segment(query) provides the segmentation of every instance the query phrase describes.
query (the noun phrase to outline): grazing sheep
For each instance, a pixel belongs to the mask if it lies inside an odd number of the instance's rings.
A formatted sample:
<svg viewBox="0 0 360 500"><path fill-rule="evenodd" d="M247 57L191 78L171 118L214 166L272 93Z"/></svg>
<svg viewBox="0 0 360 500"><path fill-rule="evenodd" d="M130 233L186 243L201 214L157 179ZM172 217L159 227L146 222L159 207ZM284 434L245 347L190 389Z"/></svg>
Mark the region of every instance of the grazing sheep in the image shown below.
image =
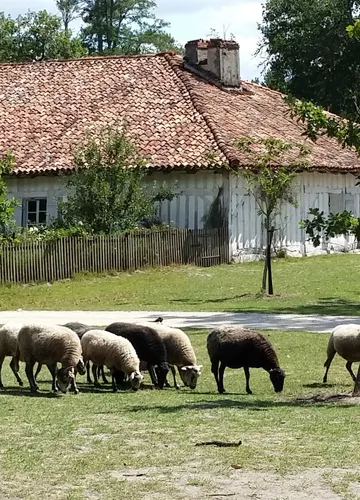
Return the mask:
<svg viewBox="0 0 360 500"><path fill-rule="evenodd" d="M113 323L106 328L106 330L114 334L128 339L134 347L140 360L146 362L151 379L156 388L163 389L169 367L167 360L167 355L165 345L158 333L153 328L129 323L118 323Z"/></svg>
<svg viewBox="0 0 360 500"><path fill-rule="evenodd" d="M52 388L55 392L58 388L65 393L71 385L74 389L75 393L79 392L76 386L75 377L75 370L76 366L80 374L85 374L85 367L82 360L80 339L73 331L65 327L56 325L34 324L27 324L22 327L18 334L18 339L14 362L16 372L19 372L19 360L25 361L26 365L25 371L29 381L31 392L38 392L38 386L34 378L33 369L35 362L46 364L52 376ZM57 362L61 363L62 367L57 369Z"/></svg>
<svg viewBox="0 0 360 500"><path fill-rule="evenodd" d="M168 362L173 375L174 385L175 389L181 389L176 380L176 374L174 366L177 366L181 378L185 386L195 389L197 384L197 380L201 374L202 365L197 365L196 355L190 341L189 337L180 329L169 327L157 322L156 324L148 322L138 322L135 324L139 324L153 328L161 337L165 344Z"/></svg>
<svg viewBox="0 0 360 500"><path fill-rule="evenodd" d="M214 375L217 385L219 394L224 393L223 377L226 366L233 369L243 367L246 379L246 393L252 394L249 384L250 373L249 368L253 367L262 368L269 372L271 381L273 385L275 392L281 392L283 389L285 373L279 366L278 359L274 349L269 340L258 332L238 326L223 326L217 328L210 332L207 339L207 347L211 363L211 370Z"/></svg>
<svg viewBox="0 0 360 500"><path fill-rule="evenodd" d="M23 383L19 375L15 369L14 362L14 357L16 353L17 340L18 334L23 324L7 323L0 328L0 388L3 388L4 386L2 382L1 373L3 362L6 356L11 356L12 358L10 365L11 369L13 372L19 385L23 387Z"/></svg>
<svg viewBox="0 0 360 500"><path fill-rule="evenodd" d="M345 366L354 382L356 382L356 377L352 370L352 363L355 362L360 361L360 325L352 324L340 325L334 328L329 339L327 349L327 359L324 365L326 369L323 380L323 384L327 382L327 377L330 366L334 357L337 353L347 361Z"/></svg>
<svg viewBox="0 0 360 500"><path fill-rule="evenodd" d="M96 329L96 326L91 326L76 322L70 322L61 326L63 326L72 330L77 334L80 340L86 331L88 331L92 329ZM87 382L92 383L90 375L90 367L88 363L86 366L87 378ZM98 372L102 375L104 383L108 383L104 373L103 367L99 367ZM39 364L35 373L34 380L35 378L35 382L42 368L42 364Z"/></svg>
<svg viewBox="0 0 360 500"><path fill-rule="evenodd" d="M96 366L101 366L105 365L112 371L112 382L114 393L118 389L114 373L115 369L125 374L130 381L133 390L138 390L143 379L139 367L140 361L134 348L130 341L124 338L102 330L90 330L84 334L81 340L81 344L83 352L84 362L93 361L93 368L94 382L95 386L100 386L97 376L97 371Z"/></svg>
<svg viewBox="0 0 360 500"><path fill-rule="evenodd" d="M98 328L97 326L91 326L77 322L70 322L62 326L69 328L79 335L80 341L82 337L87 331L99 329ZM97 376L99 377L101 373L101 375L104 383L107 384L108 382L105 375L103 366L99 366L98 369ZM90 374L90 365L88 362L86 365L87 378L87 382L91 384L92 382Z"/></svg>

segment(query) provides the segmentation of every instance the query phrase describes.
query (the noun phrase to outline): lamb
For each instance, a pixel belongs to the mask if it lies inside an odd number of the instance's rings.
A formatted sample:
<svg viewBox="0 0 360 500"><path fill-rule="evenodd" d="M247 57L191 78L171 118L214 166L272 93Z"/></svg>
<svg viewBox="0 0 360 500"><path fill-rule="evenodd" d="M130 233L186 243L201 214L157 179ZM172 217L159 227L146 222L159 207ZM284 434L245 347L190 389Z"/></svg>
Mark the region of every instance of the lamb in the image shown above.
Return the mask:
<svg viewBox="0 0 360 500"><path fill-rule="evenodd" d="M38 386L34 378L33 371L35 362L42 364L46 364L52 376L52 388L55 392L59 388L64 394L71 385L75 393L79 392L76 386L75 377L75 370L76 366L80 374L85 374L85 368L82 357L80 340L76 333L69 329L58 325L34 324L25 324L20 330L18 334L18 340L14 359L15 371L19 372L19 360L25 361L26 365L25 370L30 386L31 392L38 392ZM61 363L62 367L57 369L57 362Z"/></svg>
<svg viewBox="0 0 360 500"><path fill-rule="evenodd" d="M114 392L118 391L115 374L115 370L120 371L126 375L130 381L131 386L134 391L138 390L143 379L139 367L140 362L135 350L130 341L124 338L102 330L90 330L84 334L81 340L81 345L83 350L84 362L93 361L93 368L94 382L95 386L101 386L98 382L96 366L101 366L105 365L112 371L112 382Z"/></svg>
<svg viewBox="0 0 360 500"><path fill-rule="evenodd" d="M222 326L216 328L209 333L207 340L207 348L211 363L211 370L214 375L220 395L224 393L223 377L226 366L233 369L243 367L246 379L246 393L252 394L249 384L250 373L248 368L252 367L263 368L270 374L270 379L273 385L275 392L281 392L283 388L285 376L285 372L280 368L277 356L273 347L268 339L258 332L238 326Z"/></svg>
<svg viewBox="0 0 360 500"><path fill-rule="evenodd" d="M157 332L153 328L129 323L122 323L116 322L108 326L105 330L119 336L121 336L128 339L134 347L140 360L146 362L149 373L153 383L157 388L162 389L164 385L169 368L165 344ZM154 366L155 367L156 376L154 372Z"/></svg>
<svg viewBox="0 0 360 500"><path fill-rule="evenodd" d="M14 374L19 385L23 387L23 383L19 375L15 369L14 362L14 357L16 353L17 339L18 334L23 324L7 323L0 328L0 388L5 388L2 382L1 373L3 362L6 356L11 356L12 358L10 366Z"/></svg>
<svg viewBox="0 0 360 500"><path fill-rule="evenodd" d="M327 377L330 366L334 357L337 353L348 362L345 365L354 382L356 382L356 377L352 370L352 363L355 362L360 361L360 325L352 324L340 325L334 328L329 339L327 349L327 359L324 365L326 369L323 379L323 383L327 383Z"/></svg>
<svg viewBox="0 0 360 500"><path fill-rule="evenodd" d="M197 365L196 355L190 341L189 337L180 329L174 328L160 324L158 321L156 324L148 322L138 322L135 324L140 324L154 329L160 336L164 342L166 349L168 362L173 375L174 385L175 389L181 389L176 380L176 374L174 366L177 366L181 378L185 386L195 389L197 384L197 380L201 374L202 365Z"/></svg>

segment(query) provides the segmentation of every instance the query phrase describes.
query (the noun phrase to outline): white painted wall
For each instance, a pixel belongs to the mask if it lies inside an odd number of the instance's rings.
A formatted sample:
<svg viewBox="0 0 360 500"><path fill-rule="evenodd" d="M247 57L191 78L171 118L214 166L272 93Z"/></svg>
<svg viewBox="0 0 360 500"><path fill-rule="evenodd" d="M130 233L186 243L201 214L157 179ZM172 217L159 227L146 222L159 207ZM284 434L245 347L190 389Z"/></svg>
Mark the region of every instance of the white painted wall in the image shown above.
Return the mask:
<svg viewBox="0 0 360 500"><path fill-rule="evenodd" d="M7 180L8 190L8 195L19 200L19 205L15 210L15 218L18 225L21 225L22 221L22 207L21 203L24 198L38 198L47 197L47 202L48 220L52 217L57 217L57 202L65 196L65 188L59 176L38 176L33 178L27 177L22 178L18 177L11 178Z"/></svg>
<svg viewBox="0 0 360 500"><path fill-rule="evenodd" d="M194 173L187 173L183 171L175 172L168 173L158 172L153 173L146 179L149 186L155 182L159 185L165 182L174 188L174 192L181 194L172 200L163 202L159 208L159 216L167 223L180 228L201 229L203 225L203 218L217 194L227 177L221 173L212 171L198 171ZM57 216L57 201L66 197L66 191L63 183L58 176L39 176L34 178L11 178L7 181L8 185L8 195L14 197L20 201L25 198L33 198L48 197L48 218ZM22 214L21 204L16 210L15 214L16 222L21 226Z"/></svg>
<svg viewBox="0 0 360 500"><path fill-rule="evenodd" d="M155 172L148 177L148 183L155 181L159 183L165 182L174 187L174 191L180 195L170 201L166 201L161 204L159 211L159 215L163 221L179 228L199 229L203 228L205 215L209 210L211 204L217 196L219 188L225 183L227 186L227 181L228 175L217 171L198 171L195 173L187 173L183 171L172 171L171 173L165 174L161 172Z"/></svg>
<svg viewBox="0 0 360 500"><path fill-rule="evenodd" d="M357 181L353 174L324 174L317 172L306 172L299 175L294 186L294 191L297 195L298 206L294 207L289 204L283 205L282 214L278 217L277 225L280 229L275 235L277 247L287 248L287 253L294 255L314 254L332 250L341 250L345 248L353 248L354 239L341 237L332 239L329 243L324 243L316 249L306 239L305 232L299 227L299 221L307 217L310 208L318 208L326 213L341 211L345 209L350 210L358 216L360 215L360 188L354 185ZM241 176L232 175L230 179L231 198L230 209L231 254L240 260L246 260L249 255L254 256L265 246L265 236L260 218L257 213L254 197L247 193L245 183Z"/></svg>
<svg viewBox="0 0 360 500"><path fill-rule="evenodd" d="M172 171L168 173L154 172L147 178L147 184L167 182L179 195L170 202L166 201L160 205L159 214L163 221L180 228L201 229L204 224L204 217L218 193L219 187L224 186L224 202L229 208L230 254L241 260L245 260L251 255L261 254L266 240L261 219L258 215L254 197L246 193L246 188L242 177L227 172L209 171L198 171L194 173ZM298 208L286 204L278 221L279 230L276 234L276 244L286 249L292 255L314 254L331 249L338 250L351 247L354 241L346 237L337 238L315 250L305 239L305 235L299 226L299 221L306 217L311 207L316 207L328 214L332 203L332 211L347 209L360 216L360 188L355 186L356 176L349 174L324 174L316 172L306 172L298 176L295 189L298 195ZM41 176L33 178L13 178L8 181L8 194L20 200L31 197L48 197L48 216L57 216L57 201L65 196L65 187L58 176ZM16 211L16 222L21 225L21 205Z"/></svg>

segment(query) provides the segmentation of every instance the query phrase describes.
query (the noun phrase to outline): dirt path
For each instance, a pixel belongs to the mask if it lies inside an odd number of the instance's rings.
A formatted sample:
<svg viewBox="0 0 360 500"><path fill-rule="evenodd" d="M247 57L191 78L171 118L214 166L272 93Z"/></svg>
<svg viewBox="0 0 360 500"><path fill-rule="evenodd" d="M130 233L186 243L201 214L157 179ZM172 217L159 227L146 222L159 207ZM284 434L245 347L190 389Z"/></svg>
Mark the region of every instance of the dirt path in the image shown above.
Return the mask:
<svg viewBox="0 0 360 500"><path fill-rule="evenodd" d="M143 500L166 500L172 498L203 499L208 498L219 500L227 499L246 500L341 500L348 497L354 500L360 499L360 492L359 483L350 479L346 480L346 477L360 471L353 469L310 469L286 475L267 472L250 471L240 469L231 471L225 475L216 475L200 471L194 464L193 466L164 469L159 468L137 469L118 472L114 471L110 473L112 478L127 481L145 483L151 480L159 481L164 488L168 488L168 493L147 493L143 496ZM333 491L330 482L334 485L341 483L343 494L338 494Z"/></svg>

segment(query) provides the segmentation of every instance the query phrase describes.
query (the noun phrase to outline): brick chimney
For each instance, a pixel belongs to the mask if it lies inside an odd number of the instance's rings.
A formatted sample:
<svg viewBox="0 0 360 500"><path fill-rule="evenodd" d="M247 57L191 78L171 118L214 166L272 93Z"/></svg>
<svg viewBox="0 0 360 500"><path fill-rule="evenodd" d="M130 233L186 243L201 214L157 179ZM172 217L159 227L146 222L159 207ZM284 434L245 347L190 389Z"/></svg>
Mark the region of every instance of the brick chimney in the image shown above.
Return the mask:
<svg viewBox="0 0 360 500"><path fill-rule="evenodd" d="M197 72L205 72L209 74L224 87L233 88L240 88L240 72L239 49L239 44L234 41L228 41L220 39L211 39L207 41L200 39L188 42L185 46L185 62L192 68L197 69Z"/></svg>

